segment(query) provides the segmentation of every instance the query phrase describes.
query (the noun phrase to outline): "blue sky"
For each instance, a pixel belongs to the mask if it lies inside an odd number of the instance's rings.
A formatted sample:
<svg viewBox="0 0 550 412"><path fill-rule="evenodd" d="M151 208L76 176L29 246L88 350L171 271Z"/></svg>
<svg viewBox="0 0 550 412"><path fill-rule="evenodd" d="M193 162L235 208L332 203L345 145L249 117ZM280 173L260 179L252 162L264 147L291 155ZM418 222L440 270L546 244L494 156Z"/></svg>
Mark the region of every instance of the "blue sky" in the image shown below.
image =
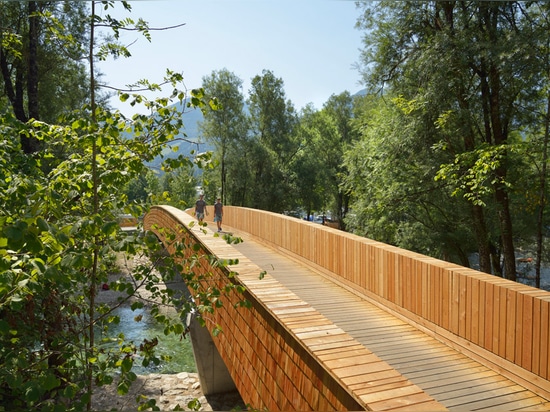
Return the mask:
<svg viewBox="0 0 550 412"><path fill-rule="evenodd" d="M160 82L167 68L183 73L187 89L200 87L203 77L225 67L243 80L243 92L246 98L252 77L261 74L263 69L271 70L277 77L282 78L286 95L298 111L310 102L319 109L329 96L348 90L353 94L361 89L359 72L352 66L359 60L362 33L353 27L360 13L354 1L344 0L142 0L132 2L132 19L142 18L149 22L150 27L163 27L186 23L183 27L167 31L153 31L151 43L135 33L125 33L122 42L130 45L131 58L99 63L100 70L106 74L103 80L113 87L120 87L144 78ZM118 4L115 12L109 12L119 17L128 16ZM114 106L129 114L132 110L113 100Z"/></svg>

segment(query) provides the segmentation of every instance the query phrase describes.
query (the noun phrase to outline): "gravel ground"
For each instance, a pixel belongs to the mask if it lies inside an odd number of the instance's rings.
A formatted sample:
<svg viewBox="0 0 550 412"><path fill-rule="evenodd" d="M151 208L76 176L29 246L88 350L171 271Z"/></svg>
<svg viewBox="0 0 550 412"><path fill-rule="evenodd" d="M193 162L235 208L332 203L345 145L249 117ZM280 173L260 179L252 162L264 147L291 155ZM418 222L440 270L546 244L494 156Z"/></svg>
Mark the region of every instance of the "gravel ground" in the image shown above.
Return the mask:
<svg viewBox="0 0 550 412"><path fill-rule="evenodd" d="M149 399L154 399L158 408L162 411L185 410L194 410L188 405L196 399L200 404L200 411L218 411L245 410L245 406L238 392L232 392L221 394L205 396L202 392L197 374L184 372L175 375L165 374L138 375L138 380L134 382L129 393L124 396L117 395L115 384L97 388L93 398L92 407L93 411L137 411L139 406L136 400L139 394Z"/></svg>

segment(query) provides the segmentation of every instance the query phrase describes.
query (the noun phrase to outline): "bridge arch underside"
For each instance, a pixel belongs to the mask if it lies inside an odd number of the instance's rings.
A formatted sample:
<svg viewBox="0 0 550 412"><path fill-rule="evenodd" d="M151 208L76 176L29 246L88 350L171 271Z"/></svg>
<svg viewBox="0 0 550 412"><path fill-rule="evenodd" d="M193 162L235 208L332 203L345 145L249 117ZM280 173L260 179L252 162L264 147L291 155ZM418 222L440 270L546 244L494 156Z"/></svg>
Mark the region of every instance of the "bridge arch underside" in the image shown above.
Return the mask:
<svg viewBox="0 0 550 412"><path fill-rule="evenodd" d="M192 217L183 211L169 206L155 206L144 218L144 229L154 231L162 241L167 242L162 229L170 229L185 243L201 243L200 255L213 255L225 259L239 259L239 264L228 268L197 266L196 270L216 274L207 281L220 287L228 282L237 282L246 288L244 296L233 291L227 295L222 308L215 311L210 320L222 327L223 332L212 339L230 375L244 402L255 409L283 410L446 410L443 406L310 306L268 274L262 279L258 278L262 270L221 238L203 232L196 226L190 229ZM249 308L239 307L238 303L244 297L251 303ZM236 271L239 276L229 277L229 271ZM165 243L169 252L172 245ZM204 259L202 265L207 265L208 259ZM383 392L384 396L374 395Z"/></svg>

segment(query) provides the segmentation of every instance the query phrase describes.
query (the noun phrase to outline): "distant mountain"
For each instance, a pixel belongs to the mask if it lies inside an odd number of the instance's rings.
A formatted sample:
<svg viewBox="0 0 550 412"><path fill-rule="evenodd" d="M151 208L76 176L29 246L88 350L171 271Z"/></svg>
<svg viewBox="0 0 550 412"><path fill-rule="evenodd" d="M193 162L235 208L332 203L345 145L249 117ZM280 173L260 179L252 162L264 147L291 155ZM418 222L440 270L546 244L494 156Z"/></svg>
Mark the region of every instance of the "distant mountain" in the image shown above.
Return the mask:
<svg viewBox="0 0 550 412"><path fill-rule="evenodd" d="M183 111L182 118L184 125L182 131L163 151L164 158L174 158L180 155L190 156L193 152L195 154L213 150L213 145L206 141L200 136L199 125L203 120L203 115L200 109L190 108L185 107ZM159 170L162 159L158 157L153 161L147 165L155 170ZM182 111L183 106L178 103L173 106ZM175 146L179 147L177 151L172 150Z"/></svg>
<svg viewBox="0 0 550 412"><path fill-rule="evenodd" d="M182 154L188 156L192 153L200 153L214 150L213 146L210 142L206 142L204 138L200 135L199 126L204 118L201 109L183 107L181 103L178 103L173 106L184 112L182 118L184 125L183 133L175 139L176 141L170 143L168 147L163 152L163 156L171 158L176 157ZM149 165L155 168L160 167L161 159L157 158ZM367 89L362 89L354 94L354 96L363 96L367 94ZM178 146L178 150L175 152L171 149L175 146ZM179 138L184 139L180 141Z"/></svg>
<svg viewBox="0 0 550 412"><path fill-rule="evenodd" d="M367 93L367 89L363 89L359 91L354 94L353 96L365 96Z"/></svg>
<svg viewBox="0 0 550 412"><path fill-rule="evenodd" d="M205 150L200 149L205 146L210 146L205 141L200 135L199 127L200 123L205 119L201 110L196 108L189 108L185 107L182 111L182 105L178 102L175 106L179 111L183 112L182 119L184 124L183 133L181 137L193 142L194 149L197 150L197 146L200 152Z"/></svg>
<svg viewBox="0 0 550 412"><path fill-rule="evenodd" d="M200 151L205 151L201 149L203 148L206 150L211 150L212 146L203 139L200 135L199 129L199 125L204 119L201 109L187 108L183 109L183 121L185 126L184 131L188 139L194 142L200 146ZM362 89L354 94L354 96L363 96L367 94L367 89ZM174 105L178 110L182 111L182 106L181 102ZM245 111L248 111L248 105L245 104Z"/></svg>
<svg viewBox="0 0 550 412"><path fill-rule="evenodd" d="M185 108L182 110L182 105L178 102L175 106L178 110L183 112L182 119L184 123L185 127L185 134L193 140L199 140L199 125L204 119L202 111L200 109L192 108Z"/></svg>

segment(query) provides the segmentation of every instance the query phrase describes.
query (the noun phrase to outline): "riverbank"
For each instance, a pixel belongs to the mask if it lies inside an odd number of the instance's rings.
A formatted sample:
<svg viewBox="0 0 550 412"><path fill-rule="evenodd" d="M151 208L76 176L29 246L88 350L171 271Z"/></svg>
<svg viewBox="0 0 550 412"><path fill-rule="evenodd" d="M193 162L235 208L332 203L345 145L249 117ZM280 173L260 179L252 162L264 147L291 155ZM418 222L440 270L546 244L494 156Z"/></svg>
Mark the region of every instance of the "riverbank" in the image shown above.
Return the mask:
<svg viewBox="0 0 550 412"><path fill-rule="evenodd" d="M93 397L92 407L93 411L107 411L111 410L122 411L137 411L139 406L135 399L141 395L147 399L154 399L160 411L187 410L192 410L189 405L197 399L200 404L200 411L218 411L245 410L245 406L238 392L234 392L205 396L202 392L197 373L191 373L183 372L178 374L160 374L138 375L137 381L133 383L129 393L123 396L117 394L115 384L97 388Z"/></svg>
<svg viewBox="0 0 550 412"><path fill-rule="evenodd" d="M245 410L245 406L238 392L232 392L205 396L201 388L198 373L181 372L176 374L162 374L154 373L138 375L137 379L132 385L128 394L122 396L117 393L116 383L96 388L92 400L92 411L137 411L139 406L138 397L142 399L154 399L156 407L161 411L186 410L215 411ZM129 261L121 254L116 261L120 272L112 275L111 282L121 277L129 279L133 267L138 261L143 264L146 258L142 257ZM99 289L96 302L115 305L122 294L108 289ZM196 399L201 406L197 409L192 407ZM148 297L147 291L141 290L142 296ZM173 308L164 308L169 315Z"/></svg>

